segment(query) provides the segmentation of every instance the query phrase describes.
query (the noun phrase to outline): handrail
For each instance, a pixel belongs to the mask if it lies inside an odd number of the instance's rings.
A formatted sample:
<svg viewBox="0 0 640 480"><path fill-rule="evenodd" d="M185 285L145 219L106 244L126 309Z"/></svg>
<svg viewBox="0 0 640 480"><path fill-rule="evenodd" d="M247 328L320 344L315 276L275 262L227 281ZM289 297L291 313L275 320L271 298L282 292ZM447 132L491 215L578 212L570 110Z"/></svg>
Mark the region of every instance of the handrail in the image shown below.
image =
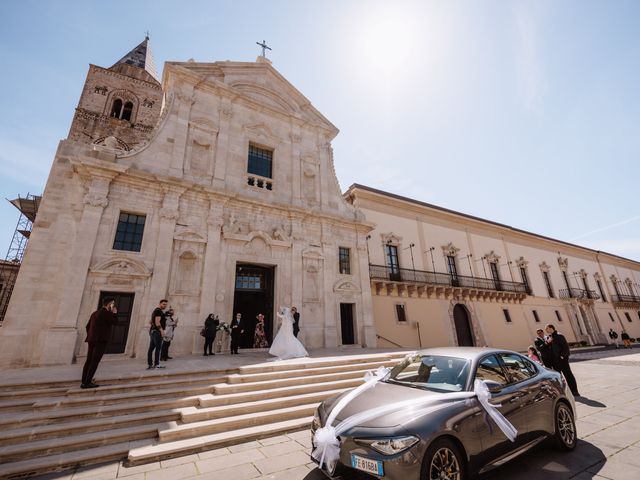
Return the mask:
<svg viewBox="0 0 640 480"><path fill-rule="evenodd" d="M524 283L490 279L439 272L433 272L370 264L370 278L391 281L421 284L443 285L459 287L475 288L489 290L504 291L528 294L528 289Z"/></svg>
<svg viewBox="0 0 640 480"><path fill-rule="evenodd" d="M612 302L619 303L640 303L640 297L639 297L635 295L613 295L612 298Z"/></svg>
<svg viewBox="0 0 640 480"><path fill-rule="evenodd" d="M559 290L559 294L560 298L590 299L596 300L600 299L600 295L598 295L595 291L576 288L572 288L568 289L563 289Z"/></svg>
<svg viewBox="0 0 640 480"><path fill-rule="evenodd" d="M401 345L382 336L378 334L376 334L376 336L378 339L382 339L400 348L406 348Z"/></svg>

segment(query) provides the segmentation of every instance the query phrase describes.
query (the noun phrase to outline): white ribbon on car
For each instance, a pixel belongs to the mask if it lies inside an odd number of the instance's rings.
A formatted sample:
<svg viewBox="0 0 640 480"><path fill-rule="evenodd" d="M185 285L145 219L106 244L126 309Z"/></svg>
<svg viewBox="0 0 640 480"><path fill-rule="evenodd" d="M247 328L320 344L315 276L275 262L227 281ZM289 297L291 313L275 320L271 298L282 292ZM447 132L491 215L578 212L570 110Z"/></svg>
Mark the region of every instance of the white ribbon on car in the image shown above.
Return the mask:
<svg viewBox="0 0 640 480"><path fill-rule="evenodd" d="M323 427L315 432L313 443L315 447L311 454L319 463L321 468L325 464L332 464L339 459L340 447L338 436L356 426L384 415L398 412L408 408L425 408L419 412L423 415L443 407L453 401L467 400L476 397L486 412L495 422L504 434L513 442L517 435L517 429L496 409L502 405L494 405L489 402L491 394L483 381L475 379L473 392L453 392L441 394L420 399L412 399L378 407L357 413L345 419L334 427L333 423L336 417L345 406L364 391L374 387L380 381L386 378L390 370L387 368L381 367L372 374L367 371L364 384L351 391L341 399L332 410Z"/></svg>

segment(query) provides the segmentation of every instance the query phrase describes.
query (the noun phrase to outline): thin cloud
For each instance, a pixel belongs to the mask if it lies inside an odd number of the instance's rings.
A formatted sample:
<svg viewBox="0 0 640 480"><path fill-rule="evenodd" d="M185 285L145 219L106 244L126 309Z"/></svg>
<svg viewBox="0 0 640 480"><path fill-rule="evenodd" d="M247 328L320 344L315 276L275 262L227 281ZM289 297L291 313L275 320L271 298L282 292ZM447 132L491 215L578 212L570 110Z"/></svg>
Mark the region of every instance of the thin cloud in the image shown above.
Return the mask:
<svg viewBox="0 0 640 480"><path fill-rule="evenodd" d="M527 110L532 111L538 111L542 100L546 92L547 83L538 48L539 43L537 25L540 15L531 7L520 4L514 10L515 15L516 33L515 52L518 69L520 94Z"/></svg>
<svg viewBox="0 0 640 480"><path fill-rule="evenodd" d="M594 234L609 230L615 228L640 220L640 215L635 216L625 220L596 229L577 236L572 238L570 241L574 241L580 239L590 236Z"/></svg>

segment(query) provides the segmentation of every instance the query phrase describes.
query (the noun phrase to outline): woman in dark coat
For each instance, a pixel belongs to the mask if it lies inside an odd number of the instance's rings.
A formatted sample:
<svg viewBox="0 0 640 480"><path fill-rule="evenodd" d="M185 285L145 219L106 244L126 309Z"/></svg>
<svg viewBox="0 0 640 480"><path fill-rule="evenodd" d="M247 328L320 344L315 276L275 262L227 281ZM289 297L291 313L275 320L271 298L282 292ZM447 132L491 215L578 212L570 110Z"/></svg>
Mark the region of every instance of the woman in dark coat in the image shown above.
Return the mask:
<svg viewBox="0 0 640 480"><path fill-rule="evenodd" d="M216 334L219 323L219 321L216 316L212 313L207 316L204 325L205 340L204 347L204 356L210 355L214 355L213 348L213 343L215 339Z"/></svg>

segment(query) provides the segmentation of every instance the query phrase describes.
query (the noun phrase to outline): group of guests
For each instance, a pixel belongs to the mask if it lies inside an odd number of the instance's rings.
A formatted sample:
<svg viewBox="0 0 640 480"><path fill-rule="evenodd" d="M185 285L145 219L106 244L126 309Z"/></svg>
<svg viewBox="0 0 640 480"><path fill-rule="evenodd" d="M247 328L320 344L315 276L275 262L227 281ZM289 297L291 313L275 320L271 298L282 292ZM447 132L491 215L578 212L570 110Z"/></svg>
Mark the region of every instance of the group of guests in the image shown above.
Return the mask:
<svg viewBox="0 0 640 480"><path fill-rule="evenodd" d="M534 341L535 346L529 346L528 353L529 358L543 365L548 368L561 372L564 376L571 391L574 396L580 396L577 386L576 380L571 370L569 362L570 350L568 343L564 335L558 332L553 324L547 324L544 330L539 328L536 332L537 336Z"/></svg>
<svg viewBox="0 0 640 480"><path fill-rule="evenodd" d="M631 348L631 339L627 332L623 330L620 335L623 342L624 348ZM619 337L617 332L610 328L609 333L608 333L610 338L615 345L616 349L620 348L619 347L618 338Z"/></svg>
<svg viewBox="0 0 640 480"><path fill-rule="evenodd" d="M152 313L149 332L150 338L150 345L148 350L147 361L148 365L147 369L151 369L155 368L159 369L166 368L160 364L160 360L165 361L173 358L169 356L169 348L175 332L179 320L174 315L174 311L171 307L167 308L169 302L165 299L162 299Z"/></svg>

